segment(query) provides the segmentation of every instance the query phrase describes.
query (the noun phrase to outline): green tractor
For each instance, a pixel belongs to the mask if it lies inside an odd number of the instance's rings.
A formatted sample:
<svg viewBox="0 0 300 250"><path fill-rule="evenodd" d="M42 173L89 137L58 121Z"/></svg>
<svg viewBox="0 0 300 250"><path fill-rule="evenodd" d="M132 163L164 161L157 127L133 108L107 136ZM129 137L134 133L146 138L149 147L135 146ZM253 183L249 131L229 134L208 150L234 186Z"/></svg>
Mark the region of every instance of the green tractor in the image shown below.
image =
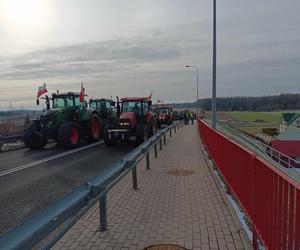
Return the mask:
<svg viewBox="0 0 300 250"><path fill-rule="evenodd" d="M107 124L115 124L117 123L118 115L117 109L115 107L115 101L114 101L111 99L102 98L99 98L95 99L90 99L89 102L89 106L92 110L93 109L97 110L100 116L101 128L101 136L103 136L103 131Z"/></svg>
<svg viewBox="0 0 300 250"><path fill-rule="evenodd" d="M98 111L100 115L100 119L104 121L105 123L110 122L116 122L117 120L117 110L115 107L115 101L114 101L111 99L101 98L97 98L99 99L90 99L89 102L89 107Z"/></svg>
<svg viewBox="0 0 300 250"><path fill-rule="evenodd" d="M24 131L24 141L26 146L32 149L42 149L47 143L48 139L54 139L58 144L64 148L74 148L79 145L80 139L84 138L90 142L96 142L101 136L101 128L100 115L98 111L91 108L87 108L87 102L80 103L80 93L67 92L69 93L56 93L52 94L52 108L50 108L50 99L47 95L42 99L46 100L47 109L38 119L30 122L26 127ZM39 104L38 99L36 104Z"/></svg>

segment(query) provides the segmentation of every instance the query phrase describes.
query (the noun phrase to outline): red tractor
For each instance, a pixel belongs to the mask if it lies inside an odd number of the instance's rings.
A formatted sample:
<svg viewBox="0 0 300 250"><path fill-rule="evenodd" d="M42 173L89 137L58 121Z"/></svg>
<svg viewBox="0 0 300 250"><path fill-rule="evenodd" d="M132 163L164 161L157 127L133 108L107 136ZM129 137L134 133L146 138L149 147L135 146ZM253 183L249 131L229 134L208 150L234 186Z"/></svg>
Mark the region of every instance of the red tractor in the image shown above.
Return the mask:
<svg viewBox="0 0 300 250"><path fill-rule="evenodd" d="M119 118L117 124L107 124L104 131L104 140L107 146L112 146L116 145L118 141L128 142L133 135L136 139L136 143L140 144L156 133L157 129L157 121L155 113L151 111L152 102L150 97L131 98L122 98L120 102L118 102L118 108Z"/></svg>
<svg viewBox="0 0 300 250"><path fill-rule="evenodd" d="M168 106L164 105L162 106L160 106L156 107L155 111L156 111L158 118L158 126L160 129L161 125L171 125L173 121L173 115L172 108Z"/></svg>

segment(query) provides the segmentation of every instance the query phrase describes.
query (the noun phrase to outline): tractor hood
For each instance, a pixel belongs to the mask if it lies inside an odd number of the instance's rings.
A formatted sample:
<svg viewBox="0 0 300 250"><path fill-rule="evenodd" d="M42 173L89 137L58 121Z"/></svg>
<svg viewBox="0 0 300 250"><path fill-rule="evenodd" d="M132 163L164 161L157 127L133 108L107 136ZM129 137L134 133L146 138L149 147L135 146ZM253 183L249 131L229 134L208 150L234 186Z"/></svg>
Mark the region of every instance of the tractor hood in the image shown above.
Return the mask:
<svg viewBox="0 0 300 250"><path fill-rule="evenodd" d="M125 112L121 114L119 119L120 123L128 123L128 122L130 123L130 127L133 128L136 126L137 120L137 116L135 112Z"/></svg>
<svg viewBox="0 0 300 250"><path fill-rule="evenodd" d="M52 120L57 113L61 113L63 111L60 109L52 109L50 110L46 110L42 115L41 113L40 119L44 121L47 121L48 122Z"/></svg>
<svg viewBox="0 0 300 250"><path fill-rule="evenodd" d="M67 116L67 111L66 109L56 108L58 109L54 109L46 110L40 117L40 121L43 126L47 126L55 127L59 126L60 123L63 118Z"/></svg>

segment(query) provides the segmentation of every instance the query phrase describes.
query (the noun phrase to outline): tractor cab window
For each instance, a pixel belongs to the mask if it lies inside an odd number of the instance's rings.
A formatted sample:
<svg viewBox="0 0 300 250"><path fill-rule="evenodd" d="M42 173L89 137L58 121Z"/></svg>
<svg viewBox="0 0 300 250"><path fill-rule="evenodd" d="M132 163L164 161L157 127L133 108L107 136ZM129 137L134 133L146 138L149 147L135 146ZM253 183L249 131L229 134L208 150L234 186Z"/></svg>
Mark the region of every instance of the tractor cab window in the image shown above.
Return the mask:
<svg viewBox="0 0 300 250"><path fill-rule="evenodd" d="M143 102L143 107L144 113L146 113L150 111L150 108L148 102Z"/></svg>
<svg viewBox="0 0 300 250"><path fill-rule="evenodd" d="M97 102L93 101L91 103L91 108L93 109L97 109L98 107Z"/></svg>
<svg viewBox="0 0 300 250"><path fill-rule="evenodd" d="M138 114L139 115L143 114L142 113L142 109L141 102L137 101L135 102L131 102L127 101L129 102L123 102L122 108L122 112L134 112Z"/></svg>
<svg viewBox="0 0 300 250"><path fill-rule="evenodd" d="M53 108L59 108L74 107L74 100L73 96L56 96L58 97L54 97L53 102ZM80 104L79 100L79 96L78 99L78 101Z"/></svg>
<svg viewBox="0 0 300 250"><path fill-rule="evenodd" d="M80 97L79 96L75 96L74 98L75 102L75 107L78 107L82 105L82 103L80 101ZM72 106L73 106L73 105L72 104Z"/></svg>
<svg viewBox="0 0 300 250"><path fill-rule="evenodd" d="M157 108L157 113L169 113L169 108L159 108L158 110Z"/></svg>
<svg viewBox="0 0 300 250"><path fill-rule="evenodd" d="M64 98L60 97L55 97L53 100L53 108L64 108L65 106L65 102Z"/></svg>
<svg viewBox="0 0 300 250"><path fill-rule="evenodd" d="M106 100L102 100L100 103L100 107L104 109L106 109L110 108L109 104Z"/></svg>

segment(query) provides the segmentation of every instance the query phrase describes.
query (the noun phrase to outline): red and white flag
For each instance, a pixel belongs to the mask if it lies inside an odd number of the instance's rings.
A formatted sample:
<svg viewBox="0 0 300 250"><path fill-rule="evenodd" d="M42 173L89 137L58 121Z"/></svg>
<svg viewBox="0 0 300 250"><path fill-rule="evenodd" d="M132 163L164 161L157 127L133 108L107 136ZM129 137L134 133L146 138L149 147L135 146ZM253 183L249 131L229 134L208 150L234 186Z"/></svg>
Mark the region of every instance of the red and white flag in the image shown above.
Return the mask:
<svg viewBox="0 0 300 250"><path fill-rule="evenodd" d="M48 92L46 85L46 83L42 84L44 85L38 87L37 99L42 95Z"/></svg>
<svg viewBox="0 0 300 250"><path fill-rule="evenodd" d="M154 90L151 90L151 92L149 96L148 97L149 100L151 100Z"/></svg>
<svg viewBox="0 0 300 250"><path fill-rule="evenodd" d="M85 88L83 87L83 83L81 83L80 99L80 103L81 101L83 103L85 99Z"/></svg>
<svg viewBox="0 0 300 250"><path fill-rule="evenodd" d="M163 101L158 98L157 101L157 103L162 103Z"/></svg>

